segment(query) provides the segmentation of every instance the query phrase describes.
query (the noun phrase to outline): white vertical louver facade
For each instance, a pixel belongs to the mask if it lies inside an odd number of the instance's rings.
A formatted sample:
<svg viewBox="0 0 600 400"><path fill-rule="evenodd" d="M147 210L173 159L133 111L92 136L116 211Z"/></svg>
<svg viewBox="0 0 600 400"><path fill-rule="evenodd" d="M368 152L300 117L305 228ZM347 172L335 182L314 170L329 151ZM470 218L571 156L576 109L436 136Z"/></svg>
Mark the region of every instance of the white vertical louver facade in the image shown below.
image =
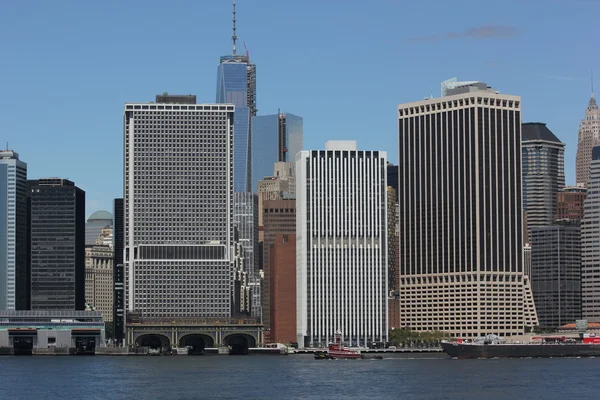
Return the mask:
<svg viewBox="0 0 600 400"><path fill-rule="evenodd" d="M328 141L325 150L302 151L296 156L297 232L297 338L300 346L326 346L333 338L336 331L342 332L344 342L350 346L365 345L371 341L386 341L388 336L387 283L387 213L386 176L387 153L382 151L358 151L355 142L341 141Z"/></svg>

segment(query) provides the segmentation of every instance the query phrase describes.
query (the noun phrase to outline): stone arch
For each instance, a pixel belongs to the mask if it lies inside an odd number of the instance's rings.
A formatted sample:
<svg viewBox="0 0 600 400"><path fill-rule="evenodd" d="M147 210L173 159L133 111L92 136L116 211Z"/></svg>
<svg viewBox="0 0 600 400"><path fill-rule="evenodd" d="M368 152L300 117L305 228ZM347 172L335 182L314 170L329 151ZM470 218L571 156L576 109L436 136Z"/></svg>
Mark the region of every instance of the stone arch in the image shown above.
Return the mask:
<svg viewBox="0 0 600 400"><path fill-rule="evenodd" d="M167 349L171 347L170 339L166 335L158 333L146 333L148 334L143 334L137 337L135 341L136 345L140 346L149 347L153 349Z"/></svg>
<svg viewBox="0 0 600 400"><path fill-rule="evenodd" d="M248 350L252 347L256 347L257 340L253 335L246 333L231 333L223 336L223 345L230 347L230 354L236 355L241 354L248 354Z"/></svg>
<svg viewBox="0 0 600 400"><path fill-rule="evenodd" d="M190 354L203 354L205 348L211 348L215 345L213 337L207 334L203 333L185 333L179 340L179 347L183 347L190 346Z"/></svg>

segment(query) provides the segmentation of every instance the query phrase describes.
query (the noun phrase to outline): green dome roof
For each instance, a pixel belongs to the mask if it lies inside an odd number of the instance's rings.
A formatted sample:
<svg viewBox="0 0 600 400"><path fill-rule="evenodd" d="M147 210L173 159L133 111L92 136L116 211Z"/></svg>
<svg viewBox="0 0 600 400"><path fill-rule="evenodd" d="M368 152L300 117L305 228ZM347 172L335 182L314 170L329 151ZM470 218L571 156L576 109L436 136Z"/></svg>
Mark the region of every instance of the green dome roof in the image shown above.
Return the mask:
<svg viewBox="0 0 600 400"><path fill-rule="evenodd" d="M102 210L100 211L95 212L88 218L88 222L95 221L112 221L113 219L113 214L107 211Z"/></svg>

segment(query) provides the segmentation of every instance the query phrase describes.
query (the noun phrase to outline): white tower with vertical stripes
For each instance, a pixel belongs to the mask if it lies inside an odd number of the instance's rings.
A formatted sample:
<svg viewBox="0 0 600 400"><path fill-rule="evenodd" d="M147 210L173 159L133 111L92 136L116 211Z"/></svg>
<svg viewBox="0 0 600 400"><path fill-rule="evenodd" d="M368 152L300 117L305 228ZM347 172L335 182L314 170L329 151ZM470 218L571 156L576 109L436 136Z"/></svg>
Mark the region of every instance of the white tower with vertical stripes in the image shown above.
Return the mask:
<svg viewBox="0 0 600 400"><path fill-rule="evenodd" d="M341 331L346 345L365 345L370 341L386 341L388 334L387 285L387 213L386 176L387 153L383 151L358 151L355 141L328 141L325 150L302 151L296 155L297 235L297 337L300 347L317 346L326 346L336 331Z"/></svg>

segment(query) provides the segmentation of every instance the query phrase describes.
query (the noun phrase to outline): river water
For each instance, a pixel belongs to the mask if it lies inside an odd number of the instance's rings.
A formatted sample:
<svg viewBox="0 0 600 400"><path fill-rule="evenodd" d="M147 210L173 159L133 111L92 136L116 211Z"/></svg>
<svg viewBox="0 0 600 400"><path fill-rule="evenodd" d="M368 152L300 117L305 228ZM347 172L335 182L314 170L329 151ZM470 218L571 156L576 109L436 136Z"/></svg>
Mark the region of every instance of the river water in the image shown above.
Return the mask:
<svg viewBox="0 0 600 400"><path fill-rule="evenodd" d="M492 400L497 399L581 399L592 400L600 398L600 359L535 359L453 360L436 354L424 357L390 357L383 360L314 360L310 355L268 356L183 356L161 357L72 356L0 357L0 399L264 399L462 399Z"/></svg>

